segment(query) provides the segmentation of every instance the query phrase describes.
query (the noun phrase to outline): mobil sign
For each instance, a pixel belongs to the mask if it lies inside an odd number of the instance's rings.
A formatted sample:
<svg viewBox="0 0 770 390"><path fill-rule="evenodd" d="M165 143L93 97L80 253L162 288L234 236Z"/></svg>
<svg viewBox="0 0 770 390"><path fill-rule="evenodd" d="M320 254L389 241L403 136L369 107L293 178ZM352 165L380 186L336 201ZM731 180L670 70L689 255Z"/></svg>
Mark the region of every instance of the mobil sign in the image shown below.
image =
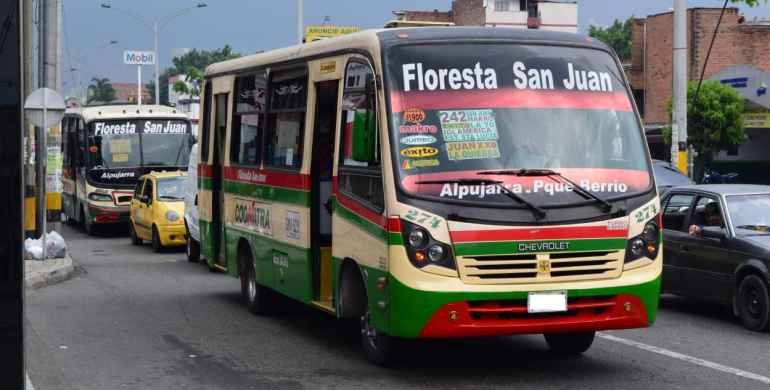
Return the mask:
<svg viewBox="0 0 770 390"><path fill-rule="evenodd" d="M131 65L153 65L155 62L155 51L128 51L124 51L124 63Z"/></svg>

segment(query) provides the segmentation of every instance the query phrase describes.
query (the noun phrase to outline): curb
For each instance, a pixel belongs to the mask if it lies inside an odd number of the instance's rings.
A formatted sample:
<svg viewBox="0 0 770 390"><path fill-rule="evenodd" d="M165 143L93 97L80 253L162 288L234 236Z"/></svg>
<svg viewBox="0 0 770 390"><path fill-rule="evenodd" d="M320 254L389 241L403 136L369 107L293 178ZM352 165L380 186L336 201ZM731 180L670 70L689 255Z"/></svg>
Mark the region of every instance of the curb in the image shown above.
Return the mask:
<svg viewBox="0 0 770 390"><path fill-rule="evenodd" d="M48 286L62 282L71 278L75 271L72 260L67 254L64 258L45 260L47 261L25 260L25 285L28 290L36 290Z"/></svg>

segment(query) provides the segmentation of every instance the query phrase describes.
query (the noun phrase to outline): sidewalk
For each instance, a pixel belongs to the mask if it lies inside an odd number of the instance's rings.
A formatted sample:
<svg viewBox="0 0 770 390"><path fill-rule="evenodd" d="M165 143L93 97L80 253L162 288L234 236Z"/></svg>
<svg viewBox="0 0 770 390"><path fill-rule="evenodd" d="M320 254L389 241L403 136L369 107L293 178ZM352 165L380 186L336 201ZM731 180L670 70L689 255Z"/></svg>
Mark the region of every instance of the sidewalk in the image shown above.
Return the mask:
<svg viewBox="0 0 770 390"><path fill-rule="evenodd" d="M29 260L25 260L25 285L28 290L34 290L64 281L70 278L73 274L75 270L71 259L68 254L65 258L51 259L45 261Z"/></svg>

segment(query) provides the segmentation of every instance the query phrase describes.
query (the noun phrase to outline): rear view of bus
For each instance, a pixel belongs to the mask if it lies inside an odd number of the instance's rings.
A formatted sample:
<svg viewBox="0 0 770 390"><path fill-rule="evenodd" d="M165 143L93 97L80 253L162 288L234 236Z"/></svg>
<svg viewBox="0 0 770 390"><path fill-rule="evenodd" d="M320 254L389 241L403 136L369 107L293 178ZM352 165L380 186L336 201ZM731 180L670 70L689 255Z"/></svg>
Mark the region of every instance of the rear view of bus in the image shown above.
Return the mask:
<svg viewBox="0 0 770 390"><path fill-rule="evenodd" d="M391 238L387 334L402 337L469 337L524 333L543 333L552 350L577 354L589 348L597 330L645 327L653 324L657 309L661 268L660 209L643 132L619 63L604 45L577 36L543 33L529 34L457 29L454 33L436 34L436 29L381 32L389 127L389 137L396 201L389 210Z"/></svg>
<svg viewBox="0 0 770 390"><path fill-rule="evenodd" d="M193 140L190 121L186 115L178 112L173 107L157 106L116 105L78 108L68 111L63 122L63 209L68 220L80 222L90 234L96 226L127 223L129 219L129 207L138 178L148 172L186 169Z"/></svg>

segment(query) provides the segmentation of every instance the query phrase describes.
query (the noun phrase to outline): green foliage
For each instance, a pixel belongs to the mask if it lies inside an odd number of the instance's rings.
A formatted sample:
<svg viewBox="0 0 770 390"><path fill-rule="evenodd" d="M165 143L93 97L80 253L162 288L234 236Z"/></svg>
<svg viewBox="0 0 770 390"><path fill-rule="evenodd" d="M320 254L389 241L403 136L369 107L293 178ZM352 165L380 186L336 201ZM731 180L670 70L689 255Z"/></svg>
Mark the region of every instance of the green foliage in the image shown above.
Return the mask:
<svg viewBox="0 0 770 390"><path fill-rule="evenodd" d="M116 92L112 86L108 78L92 78L92 82L88 88L88 95L87 103L108 103L116 100Z"/></svg>
<svg viewBox="0 0 770 390"><path fill-rule="evenodd" d="M195 95L199 95L205 69L210 64L240 57L242 55L233 51L229 45L225 45L223 48L214 50L200 50L194 49L180 57L176 57L172 59L173 66L166 69L160 76L160 86L161 84L160 96L161 104L168 104L168 93L169 77L176 75L185 75L185 80L193 86L190 88L183 82L177 82L172 87L174 92Z"/></svg>
<svg viewBox="0 0 770 390"><path fill-rule="evenodd" d="M688 84L688 99L687 122L688 145L697 153L695 175L696 179L700 177L704 167L712 159L713 155L721 151L726 151L739 145L745 140L745 131L742 116L744 112L744 99L736 90L715 80L705 80L701 86L699 95L696 101L695 94L697 87L697 81L693 81ZM670 125L662 129L664 140L670 146L672 130ZM672 116L672 102L669 98L667 105L670 121Z"/></svg>
<svg viewBox="0 0 770 390"><path fill-rule="evenodd" d="M767 3L767 0L731 0L732 3L744 3L750 7L754 7L760 5L761 2Z"/></svg>
<svg viewBox="0 0 770 390"><path fill-rule="evenodd" d="M620 59L627 59L631 57L632 27L633 17L629 17L627 20L623 21L616 19L612 25L606 28L594 26L593 25L589 26L588 35L602 41L614 49Z"/></svg>

